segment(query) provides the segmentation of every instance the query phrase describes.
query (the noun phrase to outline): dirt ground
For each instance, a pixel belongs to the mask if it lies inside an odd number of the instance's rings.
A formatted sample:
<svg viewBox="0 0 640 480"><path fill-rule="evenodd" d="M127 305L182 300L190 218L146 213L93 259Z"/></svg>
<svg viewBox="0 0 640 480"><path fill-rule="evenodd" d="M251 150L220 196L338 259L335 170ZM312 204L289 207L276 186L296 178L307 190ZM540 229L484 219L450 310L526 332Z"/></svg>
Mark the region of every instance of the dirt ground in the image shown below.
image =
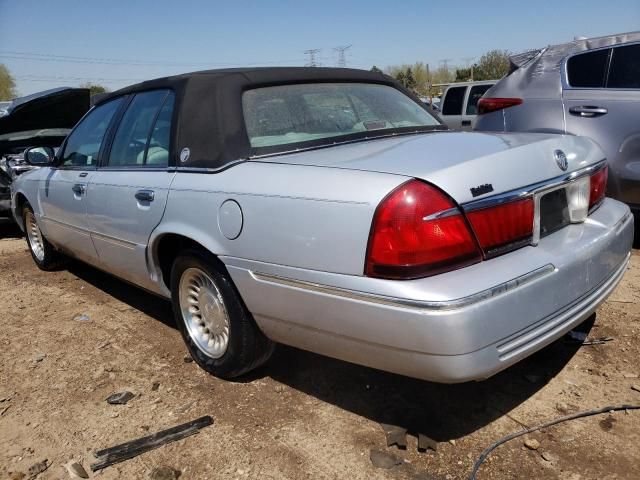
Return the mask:
<svg viewBox="0 0 640 480"><path fill-rule="evenodd" d="M186 349L173 323L168 303L85 265L73 262L66 271L43 273L34 266L24 242L13 228L0 227L0 479L30 478L29 467L46 459L48 468L37 479L71 479L63 465L71 460L79 461L94 479L145 479L156 466L167 466L182 471L180 479L467 479L474 461L484 448L504 435L574 411L619 404L640 404L640 393L630 387L640 385L640 252L634 251L630 269L619 287L600 310L588 336L614 338L604 345L579 347L560 341L486 382L449 386L433 384L357 366L281 346L267 366L238 382L216 380L185 360ZM498 448L481 467L478 479L640 479L640 411L623 411L564 423L510 442ZM95 473L88 470L96 451L204 416L211 415L215 423L192 436ZM422 433L439 442L436 452L418 453L415 436L408 436L408 449L387 448L381 423L403 426L414 434ZM371 449L392 453L402 462L388 470L375 467L370 460ZM127 405L108 405L105 397L127 389L136 395ZM536 451L524 447L525 437L541 443ZM79 314L89 315L89 321L73 319Z"/></svg>

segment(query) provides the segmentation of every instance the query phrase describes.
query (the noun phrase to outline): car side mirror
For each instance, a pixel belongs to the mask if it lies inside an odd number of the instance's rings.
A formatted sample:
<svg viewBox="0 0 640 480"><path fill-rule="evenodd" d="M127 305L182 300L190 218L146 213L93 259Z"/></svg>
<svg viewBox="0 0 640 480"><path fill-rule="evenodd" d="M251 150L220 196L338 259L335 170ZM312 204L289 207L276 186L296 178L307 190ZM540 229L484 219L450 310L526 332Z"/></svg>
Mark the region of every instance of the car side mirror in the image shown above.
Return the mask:
<svg viewBox="0 0 640 480"><path fill-rule="evenodd" d="M26 162L27 163L32 166L47 166L52 165L54 161L55 155L54 149L50 147L30 147L23 152L23 156Z"/></svg>

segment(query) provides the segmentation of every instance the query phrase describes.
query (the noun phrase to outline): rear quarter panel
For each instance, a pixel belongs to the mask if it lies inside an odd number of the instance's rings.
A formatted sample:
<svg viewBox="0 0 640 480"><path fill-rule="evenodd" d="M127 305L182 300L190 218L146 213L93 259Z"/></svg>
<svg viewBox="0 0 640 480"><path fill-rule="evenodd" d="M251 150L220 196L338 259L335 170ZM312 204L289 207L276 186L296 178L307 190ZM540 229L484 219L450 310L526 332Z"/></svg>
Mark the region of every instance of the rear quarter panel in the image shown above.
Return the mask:
<svg viewBox="0 0 640 480"><path fill-rule="evenodd" d="M359 275L363 273L366 249L373 215L378 204L391 190L407 180L405 176L309 166L245 162L215 174L178 172L170 189L165 216L151 238L152 251L158 240L166 233L177 233L193 239L217 255L330 272ZM230 240L223 235L219 226L219 208L227 200L233 200L240 205L242 212L242 231L236 239Z"/></svg>

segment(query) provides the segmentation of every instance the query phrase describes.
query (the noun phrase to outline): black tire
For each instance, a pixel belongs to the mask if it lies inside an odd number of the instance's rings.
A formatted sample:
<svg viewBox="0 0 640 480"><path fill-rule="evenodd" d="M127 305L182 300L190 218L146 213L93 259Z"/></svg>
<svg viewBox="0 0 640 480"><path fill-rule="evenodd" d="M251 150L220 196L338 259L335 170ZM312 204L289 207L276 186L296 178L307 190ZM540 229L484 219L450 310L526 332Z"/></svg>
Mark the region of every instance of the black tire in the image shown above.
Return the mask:
<svg viewBox="0 0 640 480"><path fill-rule="evenodd" d="M35 223L35 215L32 208L28 202L23 206L22 216L26 241L32 257L38 268L44 271L52 271L60 269L65 263L66 259L63 254L55 249L48 241L41 232L37 223L32 224L30 219L33 218ZM36 247L33 240L35 234L38 238L37 242L40 242L41 250L40 254L35 252Z"/></svg>
<svg viewBox="0 0 640 480"><path fill-rule="evenodd" d="M181 253L174 262L171 271L171 292L174 315L186 345L193 359L207 372L217 377L228 379L240 376L264 364L270 358L275 346L259 329L232 282L218 265L217 259L210 254L197 250L188 250ZM180 282L186 271L193 268L201 270L209 276L220 294L229 320L229 332L227 346L221 357L213 358L206 354L192 337L187 326L180 304Z"/></svg>

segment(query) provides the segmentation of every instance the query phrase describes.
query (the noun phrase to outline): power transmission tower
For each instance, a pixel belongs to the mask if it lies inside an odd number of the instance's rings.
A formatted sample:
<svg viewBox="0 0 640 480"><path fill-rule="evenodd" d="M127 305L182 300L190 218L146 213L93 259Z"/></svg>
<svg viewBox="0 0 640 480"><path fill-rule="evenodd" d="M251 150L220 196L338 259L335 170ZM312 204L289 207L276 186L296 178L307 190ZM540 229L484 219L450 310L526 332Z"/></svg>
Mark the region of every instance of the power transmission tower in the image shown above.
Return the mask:
<svg viewBox="0 0 640 480"><path fill-rule="evenodd" d="M345 45L336 47L333 48L334 51L338 52L338 60L337 65L341 68L345 68L347 63L345 54L346 50L347 50L353 46L350 43L349 45Z"/></svg>
<svg viewBox="0 0 640 480"><path fill-rule="evenodd" d="M445 58L447 59L440 59L439 62L443 65L444 69L444 70L448 72L448 62L449 62L453 59L449 58Z"/></svg>
<svg viewBox="0 0 640 480"><path fill-rule="evenodd" d="M321 50L321 49L317 48L319 49L310 49L303 52L304 54L309 55L309 60L306 66L315 67L321 66L319 65L321 64L317 61L316 56Z"/></svg>

